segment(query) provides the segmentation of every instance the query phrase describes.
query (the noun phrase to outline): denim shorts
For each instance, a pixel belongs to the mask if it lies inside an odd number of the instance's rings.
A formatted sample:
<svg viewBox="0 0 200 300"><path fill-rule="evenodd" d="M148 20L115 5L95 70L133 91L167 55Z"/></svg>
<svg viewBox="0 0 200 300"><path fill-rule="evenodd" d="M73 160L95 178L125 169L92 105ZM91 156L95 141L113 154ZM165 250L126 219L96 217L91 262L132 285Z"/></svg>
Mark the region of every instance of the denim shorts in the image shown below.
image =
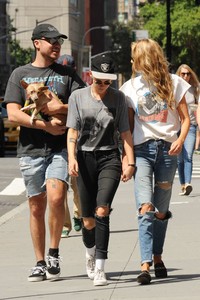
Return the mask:
<svg viewBox="0 0 200 300"><path fill-rule="evenodd" d="M19 158L19 162L20 170L26 187L26 191L27 197L32 197L40 194L46 191L46 180L52 178L60 180L67 183L68 177L67 153L64 149L62 152L56 153L51 154L45 157L32 157L28 156Z"/></svg>
<svg viewBox="0 0 200 300"><path fill-rule="evenodd" d="M95 209L100 206L106 206L111 207L112 202L120 181L122 168L121 163L120 154L118 150L109 150L107 151L78 151L77 158L79 166L79 175L77 178L79 192L82 212L82 217L94 217L95 213Z"/></svg>

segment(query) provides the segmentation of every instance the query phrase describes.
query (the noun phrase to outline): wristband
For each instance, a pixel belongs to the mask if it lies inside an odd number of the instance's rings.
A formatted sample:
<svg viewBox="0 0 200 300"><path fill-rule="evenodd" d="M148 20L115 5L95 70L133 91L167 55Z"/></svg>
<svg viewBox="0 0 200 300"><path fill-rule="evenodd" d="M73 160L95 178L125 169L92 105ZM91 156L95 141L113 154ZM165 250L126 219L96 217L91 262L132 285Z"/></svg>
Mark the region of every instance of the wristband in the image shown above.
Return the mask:
<svg viewBox="0 0 200 300"><path fill-rule="evenodd" d="M135 164L128 164L128 166L135 167Z"/></svg>

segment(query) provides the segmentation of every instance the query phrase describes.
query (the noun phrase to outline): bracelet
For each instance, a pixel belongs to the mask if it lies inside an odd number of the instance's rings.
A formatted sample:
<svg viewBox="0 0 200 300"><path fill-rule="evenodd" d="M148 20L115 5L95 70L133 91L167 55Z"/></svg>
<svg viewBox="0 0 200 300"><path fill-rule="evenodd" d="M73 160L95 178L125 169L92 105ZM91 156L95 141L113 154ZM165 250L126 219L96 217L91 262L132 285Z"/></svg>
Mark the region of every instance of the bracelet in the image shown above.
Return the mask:
<svg viewBox="0 0 200 300"><path fill-rule="evenodd" d="M128 166L135 167L135 164L128 164Z"/></svg>

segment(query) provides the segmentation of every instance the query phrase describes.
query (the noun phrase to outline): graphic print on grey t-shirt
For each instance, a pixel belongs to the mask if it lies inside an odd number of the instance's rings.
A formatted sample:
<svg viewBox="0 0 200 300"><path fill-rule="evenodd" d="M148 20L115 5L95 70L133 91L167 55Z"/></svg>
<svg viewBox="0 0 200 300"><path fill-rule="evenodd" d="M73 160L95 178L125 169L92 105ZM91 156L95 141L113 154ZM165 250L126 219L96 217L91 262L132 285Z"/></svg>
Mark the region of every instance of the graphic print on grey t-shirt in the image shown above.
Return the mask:
<svg viewBox="0 0 200 300"><path fill-rule="evenodd" d="M88 110L82 110L82 116L84 125L83 126L82 133L83 133L80 141L81 145L82 143L86 145L87 146L93 146L97 145L101 147L107 145L114 145L113 132L114 134L114 118L113 113L114 115L116 114L114 110L115 109L110 109L104 105L102 101L101 100L100 106L98 110L92 109L91 108L90 115L88 114Z"/></svg>

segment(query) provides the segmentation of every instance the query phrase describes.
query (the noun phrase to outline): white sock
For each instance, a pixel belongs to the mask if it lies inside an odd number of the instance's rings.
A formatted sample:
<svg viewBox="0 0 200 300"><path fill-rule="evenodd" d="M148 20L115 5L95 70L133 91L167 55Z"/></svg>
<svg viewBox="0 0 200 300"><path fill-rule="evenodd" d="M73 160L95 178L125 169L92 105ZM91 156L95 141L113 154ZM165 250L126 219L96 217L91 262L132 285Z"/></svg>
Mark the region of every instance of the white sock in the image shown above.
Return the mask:
<svg viewBox="0 0 200 300"><path fill-rule="evenodd" d="M96 259L95 265L95 269L104 270L105 263L105 259Z"/></svg>
<svg viewBox="0 0 200 300"><path fill-rule="evenodd" d="M86 248L86 257L95 256L95 252L96 246L91 247L93 248Z"/></svg>

